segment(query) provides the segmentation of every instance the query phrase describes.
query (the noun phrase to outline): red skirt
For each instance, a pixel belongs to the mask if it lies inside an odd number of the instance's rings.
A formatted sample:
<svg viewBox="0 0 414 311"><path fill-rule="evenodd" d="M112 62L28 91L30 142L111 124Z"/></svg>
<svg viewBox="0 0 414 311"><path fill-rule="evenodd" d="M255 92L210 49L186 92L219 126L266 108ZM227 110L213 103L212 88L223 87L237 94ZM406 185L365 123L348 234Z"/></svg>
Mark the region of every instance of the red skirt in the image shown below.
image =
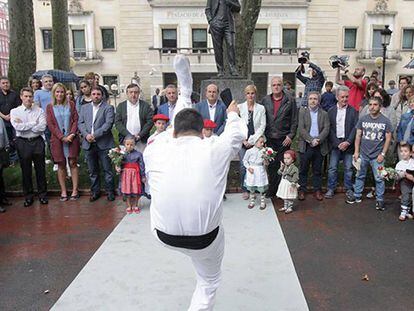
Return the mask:
<svg viewBox="0 0 414 311"><path fill-rule="evenodd" d="M123 167L121 177L121 192L123 195L130 196L138 196L142 195L142 191L140 173L139 165L136 163L126 163Z"/></svg>

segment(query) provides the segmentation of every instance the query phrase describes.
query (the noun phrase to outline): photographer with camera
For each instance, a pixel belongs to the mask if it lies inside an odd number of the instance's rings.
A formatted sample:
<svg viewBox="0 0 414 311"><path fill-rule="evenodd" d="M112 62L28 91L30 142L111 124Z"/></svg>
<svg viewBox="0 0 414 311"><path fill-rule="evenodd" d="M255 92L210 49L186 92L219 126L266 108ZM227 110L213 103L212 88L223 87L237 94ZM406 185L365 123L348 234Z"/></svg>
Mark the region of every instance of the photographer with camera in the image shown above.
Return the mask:
<svg viewBox="0 0 414 311"><path fill-rule="evenodd" d="M300 65L296 70L296 78L302 82L305 86L304 94L302 99L301 106L306 107L308 103L307 97L310 92L318 92L320 93L323 86L325 82L325 78L323 72L320 67L309 61L309 52L303 52L301 57L299 57L298 61ZM311 69L311 78L303 76L305 69L304 64L308 64Z"/></svg>
<svg viewBox="0 0 414 311"><path fill-rule="evenodd" d="M353 73L351 74L344 64L339 63L336 68L337 68L336 77L336 83L338 84L347 86L350 89L349 94L349 98L348 102L350 106L351 106L359 112L361 103L363 101L367 84L367 80L363 79L365 73L365 69L362 65L355 68ZM349 80L341 80L341 70L343 70Z"/></svg>

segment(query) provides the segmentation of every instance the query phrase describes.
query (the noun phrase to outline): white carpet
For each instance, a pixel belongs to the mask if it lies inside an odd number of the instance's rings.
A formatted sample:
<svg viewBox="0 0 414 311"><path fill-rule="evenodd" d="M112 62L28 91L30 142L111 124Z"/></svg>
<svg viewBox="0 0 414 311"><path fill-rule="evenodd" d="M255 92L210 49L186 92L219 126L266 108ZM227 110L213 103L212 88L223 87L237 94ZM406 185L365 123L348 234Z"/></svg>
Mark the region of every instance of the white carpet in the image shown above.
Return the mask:
<svg viewBox="0 0 414 311"><path fill-rule="evenodd" d="M195 277L190 260L180 253L167 249L157 242L150 232L148 201L140 215L127 215L105 241L55 304L52 310L115 310L119 311L136 310L144 311L149 310L182 311L188 308L195 285ZM223 266L223 280L217 294L216 310L222 311L243 310L308 310L306 302L282 232L272 205L262 212L258 208L247 210L247 201L242 200L240 195L228 195L228 199L224 204L224 222L226 245Z"/></svg>

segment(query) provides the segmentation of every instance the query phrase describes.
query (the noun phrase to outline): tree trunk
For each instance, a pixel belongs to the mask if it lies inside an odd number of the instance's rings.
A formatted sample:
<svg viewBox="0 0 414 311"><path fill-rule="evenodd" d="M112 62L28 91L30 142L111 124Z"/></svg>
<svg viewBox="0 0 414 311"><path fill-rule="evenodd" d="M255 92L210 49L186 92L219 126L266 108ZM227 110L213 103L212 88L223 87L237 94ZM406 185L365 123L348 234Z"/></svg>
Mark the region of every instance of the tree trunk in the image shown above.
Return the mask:
<svg viewBox="0 0 414 311"><path fill-rule="evenodd" d="M241 4L242 8L240 14L235 14L236 32L236 63L238 67L240 75L248 79L251 79L252 68L253 46L253 36L258 17L260 12L261 6L261 0L243 0Z"/></svg>
<svg viewBox="0 0 414 311"><path fill-rule="evenodd" d="M8 74L12 87L18 92L22 87L27 86L28 80L31 74L35 72L36 68L36 57L35 34L34 26L33 5L32 0L8 0L10 31L10 43L9 66Z"/></svg>
<svg viewBox="0 0 414 311"><path fill-rule="evenodd" d="M54 69L58 69L68 71L70 70L69 38L68 21L68 0L51 0L52 14L52 25L53 29L52 33L53 51L53 57Z"/></svg>

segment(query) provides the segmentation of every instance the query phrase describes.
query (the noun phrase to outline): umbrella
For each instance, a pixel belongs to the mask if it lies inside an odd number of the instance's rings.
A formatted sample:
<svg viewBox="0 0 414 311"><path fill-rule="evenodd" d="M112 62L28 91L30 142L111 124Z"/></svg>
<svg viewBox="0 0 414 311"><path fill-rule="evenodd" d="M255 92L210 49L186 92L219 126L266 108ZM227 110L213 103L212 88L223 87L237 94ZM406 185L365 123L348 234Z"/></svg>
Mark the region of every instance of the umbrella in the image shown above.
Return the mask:
<svg viewBox="0 0 414 311"><path fill-rule="evenodd" d="M46 74L50 74L53 78L55 82L76 82L81 79L75 74L76 73L61 70L57 70L51 69L53 70L41 70L37 71L31 75L35 78L40 79L41 79L42 76Z"/></svg>
<svg viewBox="0 0 414 311"><path fill-rule="evenodd" d="M414 69L414 58L412 59L411 60L408 64L403 67L409 69Z"/></svg>

